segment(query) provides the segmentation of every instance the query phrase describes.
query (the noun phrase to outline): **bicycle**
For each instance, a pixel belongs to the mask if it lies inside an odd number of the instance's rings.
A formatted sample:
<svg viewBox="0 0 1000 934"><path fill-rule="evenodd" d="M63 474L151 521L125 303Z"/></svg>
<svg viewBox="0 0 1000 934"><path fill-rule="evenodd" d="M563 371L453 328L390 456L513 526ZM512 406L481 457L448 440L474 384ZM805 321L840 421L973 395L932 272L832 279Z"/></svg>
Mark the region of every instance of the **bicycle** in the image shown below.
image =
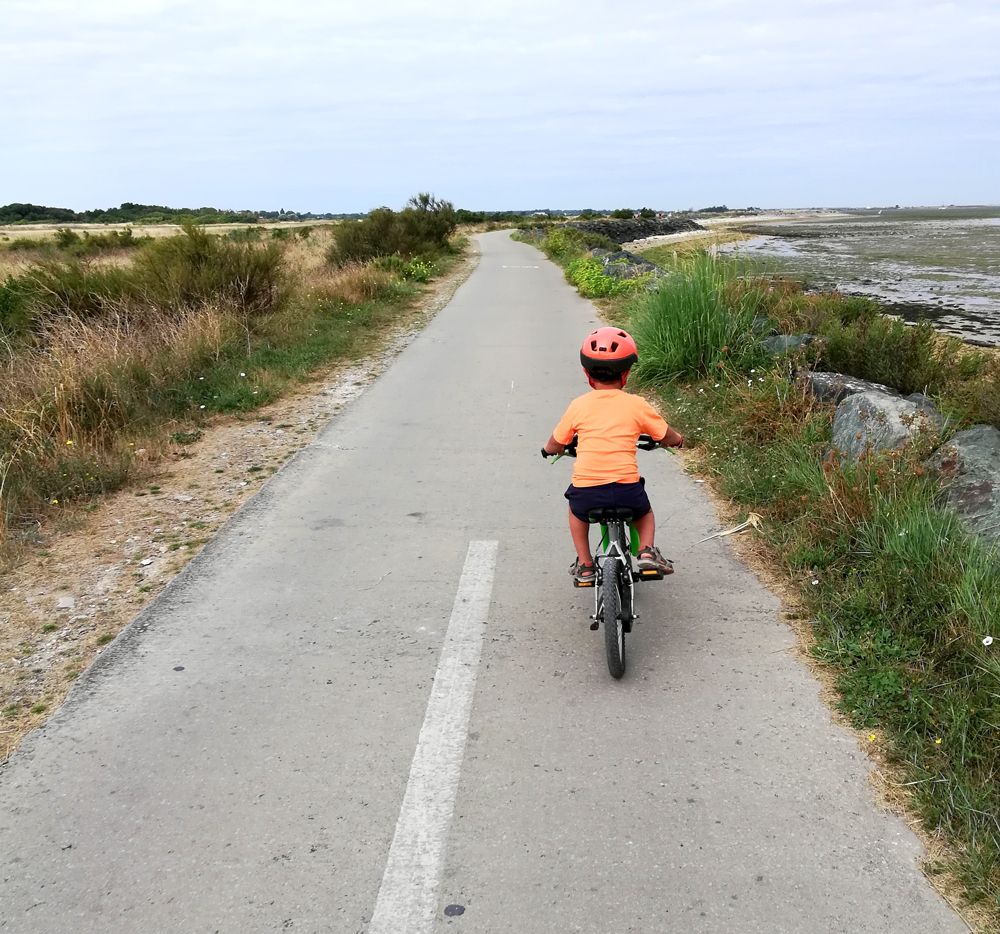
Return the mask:
<svg viewBox="0 0 1000 934"><path fill-rule="evenodd" d="M574 586L595 589L595 608L590 629L597 632L603 625L608 669L613 678L620 679L625 673L625 635L632 631L632 623L639 619L634 607L634 588L637 581L661 580L664 575L657 569L635 569L632 559L638 552L638 536L631 524L633 514L630 508L606 507L589 512L589 523L601 525L601 540L595 555L596 574L592 580L574 581ZM636 447L642 450L653 450L659 446L649 435L640 435ZM576 437L562 453L549 459L552 464L563 456L576 456Z"/></svg>

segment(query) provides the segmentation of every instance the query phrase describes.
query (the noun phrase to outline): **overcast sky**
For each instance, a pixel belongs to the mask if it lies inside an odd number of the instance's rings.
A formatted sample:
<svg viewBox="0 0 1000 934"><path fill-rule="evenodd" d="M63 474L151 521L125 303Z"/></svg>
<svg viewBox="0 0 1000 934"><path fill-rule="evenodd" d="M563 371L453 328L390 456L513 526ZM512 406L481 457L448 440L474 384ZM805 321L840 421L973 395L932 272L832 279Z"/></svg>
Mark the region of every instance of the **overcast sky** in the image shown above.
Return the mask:
<svg viewBox="0 0 1000 934"><path fill-rule="evenodd" d="M641 0L625 3L608 0L437 0L428 4L389 0L0 0L0 203L22 201L84 209L134 201L172 205L346 212L402 203L417 190L430 190L467 208L765 206L966 203L1000 203L1000 0L939 3L922 0Z"/></svg>

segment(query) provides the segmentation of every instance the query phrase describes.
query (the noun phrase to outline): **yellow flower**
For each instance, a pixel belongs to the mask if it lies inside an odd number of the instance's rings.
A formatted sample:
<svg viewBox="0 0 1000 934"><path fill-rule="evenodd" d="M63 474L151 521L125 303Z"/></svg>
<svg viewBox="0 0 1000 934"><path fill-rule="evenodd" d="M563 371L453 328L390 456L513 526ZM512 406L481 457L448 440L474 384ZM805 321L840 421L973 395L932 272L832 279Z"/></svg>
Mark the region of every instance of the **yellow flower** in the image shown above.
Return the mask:
<svg viewBox="0 0 1000 934"><path fill-rule="evenodd" d="M869 734L868 738L870 742L874 742L876 738L876 734L872 733L870 734Z"/></svg>
<svg viewBox="0 0 1000 934"><path fill-rule="evenodd" d="M59 504L59 500L55 498L54 497L51 501L52 506L53 505L57 505Z"/></svg>
<svg viewBox="0 0 1000 934"><path fill-rule="evenodd" d="M940 738L936 738L935 740L935 744L937 745L941 745L942 743L942 739Z"/></svg>
<svg viewBox="0 0 1000 934"><path fill-rule="evenodd" d="M73 446L74 442L70 439L67 439L66 444L68 446Z"/></svg>

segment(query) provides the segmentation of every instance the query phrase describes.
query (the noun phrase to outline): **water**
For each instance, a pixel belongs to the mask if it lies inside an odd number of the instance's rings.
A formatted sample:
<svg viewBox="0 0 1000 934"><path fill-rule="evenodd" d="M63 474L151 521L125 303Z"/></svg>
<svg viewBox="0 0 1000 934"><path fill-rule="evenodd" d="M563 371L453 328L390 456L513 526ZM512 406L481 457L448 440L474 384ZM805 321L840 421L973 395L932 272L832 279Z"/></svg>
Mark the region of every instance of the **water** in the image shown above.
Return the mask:
<svg viewBox="0 0 1000 934"><path fill-rule="evenodd" d="M720 250L762 260L770 270L804 281L807 287L871 296L885 304L890 312L912 322L928 317L939 330L977 342L1000 344L1000 208L944 208L852 212L849 216L772 223L745 229L757 234L753 239L725 246Z"/></svg>

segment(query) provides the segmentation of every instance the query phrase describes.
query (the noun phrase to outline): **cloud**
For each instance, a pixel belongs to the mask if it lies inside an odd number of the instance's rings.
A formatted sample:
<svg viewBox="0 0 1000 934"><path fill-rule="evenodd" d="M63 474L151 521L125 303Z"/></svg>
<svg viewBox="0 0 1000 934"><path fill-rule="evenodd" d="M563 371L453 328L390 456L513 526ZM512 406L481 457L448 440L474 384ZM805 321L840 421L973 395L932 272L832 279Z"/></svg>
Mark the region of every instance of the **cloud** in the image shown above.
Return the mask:
<svg viewBox="0 0 1000 934"><path fill-rule="evenodd" d="M614 190L634 189L629 201L649 201L641 186L656 184L688 201L686 192L729 187L734 151L753 161L753 175L739 182L760 201L851 201L851 191L831 190L829 158L849 160L838 178L859 177L872 164L865 190L912 176L914 199L932 178L947 201L948 167L940 162L892 172L875 150L902 166L921 162L920 140L947 132L956 150L998 124L1000 17L993 2L948 3L840 0L814 2L711 0L694 5L639 3L624 9L608 0L498 0L485 6L447 0L431 4L386 0L347 5L307 0L278 4L256 0L90 0L7 0L0 55L7 76L0 97L7 124L19 128L0 182L0 200L55 200L81 207L140 198L136 190L160 192L153 200L177 204L228 199L231 204L351 210L378 203L403 186L424 187L417 172L429 173L444 195L453 187L470 206L532 203L557 192L570 204L597 203L603 177L631 173ZM980 200L1000 195L985 168L962 179ZM758 154L773 152L774 170ZM663 175L680 165L684 177ZM797 167L793 189L787 166Z"/></svg>

